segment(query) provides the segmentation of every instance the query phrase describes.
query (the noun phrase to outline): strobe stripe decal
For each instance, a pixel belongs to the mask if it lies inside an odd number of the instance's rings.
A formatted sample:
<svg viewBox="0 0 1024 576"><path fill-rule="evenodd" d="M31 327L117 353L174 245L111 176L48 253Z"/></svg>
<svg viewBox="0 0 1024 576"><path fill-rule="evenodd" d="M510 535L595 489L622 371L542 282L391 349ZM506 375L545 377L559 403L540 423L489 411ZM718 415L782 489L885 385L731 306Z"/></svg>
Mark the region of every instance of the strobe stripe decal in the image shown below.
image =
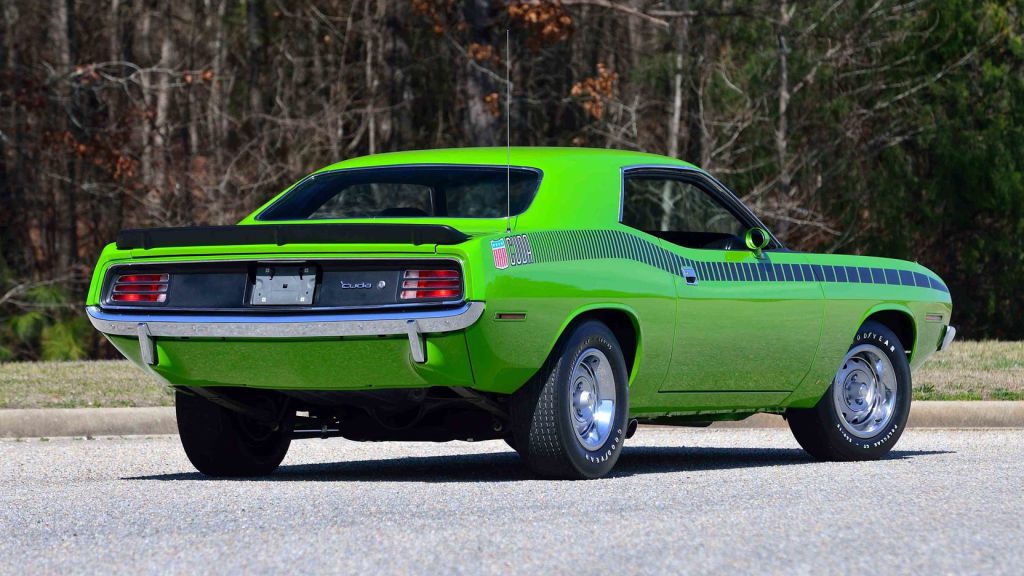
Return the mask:
<svg viewBox="0 0 1024 576"><path fill-rule="evenodd" d="M620 259L637 261L681 277L683 267L693 268L700 282L797 282L852 283L930 288L945 293L949 292L945 284L936 277L917 272L889 268L760 262L713 262L686 258L626 232L617 230L569 230L535 232L504 238L506 246L513 246L520 254L527 253L522 263L549 263L596 259Z"/></svg>

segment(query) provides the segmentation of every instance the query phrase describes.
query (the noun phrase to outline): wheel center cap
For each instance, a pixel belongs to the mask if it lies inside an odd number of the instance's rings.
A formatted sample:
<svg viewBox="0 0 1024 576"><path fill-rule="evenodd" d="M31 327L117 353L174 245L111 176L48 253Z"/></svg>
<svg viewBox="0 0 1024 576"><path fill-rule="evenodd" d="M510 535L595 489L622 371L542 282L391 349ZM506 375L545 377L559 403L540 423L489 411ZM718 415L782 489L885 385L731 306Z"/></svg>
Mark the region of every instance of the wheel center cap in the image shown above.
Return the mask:
<svg viewBox="0 0 1024 576"><path fill-rule="evenodd" d="M573 404L574 410L578 419L584 422L588 422L592 420L595 407L597 400L597 396L594 383L586 379L580 379L576 384L573 396Z"/></svg>
<svg viewBox="0 0 1024 576"><path fill-rule="evenodd" d="M874 388L869 375L858 369L850 374L846 382L846 397L847 403L850 409L855 412L859 412L868 409L873 400L873 396Z"/></svg>

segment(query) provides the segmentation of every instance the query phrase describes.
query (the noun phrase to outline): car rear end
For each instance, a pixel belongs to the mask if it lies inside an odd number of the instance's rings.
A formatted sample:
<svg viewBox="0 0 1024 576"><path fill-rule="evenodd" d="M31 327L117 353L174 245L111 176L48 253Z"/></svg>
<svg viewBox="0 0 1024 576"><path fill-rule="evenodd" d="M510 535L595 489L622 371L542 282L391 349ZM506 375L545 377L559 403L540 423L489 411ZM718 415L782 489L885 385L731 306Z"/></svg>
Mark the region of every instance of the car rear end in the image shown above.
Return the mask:
<svg viewBox="0 0 1024 576"><path fill-rule="evenodd" d="M335 390L433 386L469 386L473 384L463 331L481 316L484 304L467 299L466 262L457 249L442 257L435 252L438 244L457 245L469 238L448 227L385 225L375 230L364 226L362 242L358 229L313 225L261 226L255 237L244 227L173 229L125 232L104 252L95 274L87 310L91 322L128 358L177 386L241 386L261 388ZM279 236L280 246L261 236Z"/></svg>

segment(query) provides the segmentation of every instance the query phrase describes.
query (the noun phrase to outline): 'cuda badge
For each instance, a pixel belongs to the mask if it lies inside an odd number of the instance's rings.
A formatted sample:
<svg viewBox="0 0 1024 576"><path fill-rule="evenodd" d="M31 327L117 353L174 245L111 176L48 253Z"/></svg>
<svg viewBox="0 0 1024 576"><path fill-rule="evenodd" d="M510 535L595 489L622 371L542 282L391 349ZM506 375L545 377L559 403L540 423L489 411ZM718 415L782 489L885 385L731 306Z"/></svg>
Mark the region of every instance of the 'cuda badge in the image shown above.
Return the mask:
<svg viewBox="0 0 1024 576"><path fill-rule="evenodd" d="M339 286L343 289L370 289L374 286L369 282L351 282L341 281ZM385 283L382 280L379 284L379 288L383 288Z"/></svg>

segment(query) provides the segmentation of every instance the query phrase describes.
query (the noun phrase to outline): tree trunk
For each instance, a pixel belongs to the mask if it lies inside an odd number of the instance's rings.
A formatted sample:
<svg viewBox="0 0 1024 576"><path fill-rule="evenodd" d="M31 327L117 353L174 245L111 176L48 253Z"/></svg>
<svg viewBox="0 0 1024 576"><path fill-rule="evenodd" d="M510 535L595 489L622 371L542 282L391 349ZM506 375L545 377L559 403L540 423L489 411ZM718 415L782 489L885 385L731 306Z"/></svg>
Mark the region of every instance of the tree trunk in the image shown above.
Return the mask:
<svg viewBox="0 0 1024 576"><path fill-rule="evenodd" d="M171 69L173 65L174 51L171 10L175 0L166 0L161 28L160 57L157 67L158 73L155 102L155 121L153 137L154 161L154 183L158 187L161 202L173 197L173 184L170 172L170 163L171 153L169 144L170 138L169 116L171 97Z"/></svg>
<svg viewBox="0 0 1024 576"><path fill-rule="evenodd" d="M76 114L76 95L68 77L72 72L77 45L74 27L74 0L53 0L51 6L51 39L56 59L55 66L58 76L58 97L63 103L56 112L63 120L64 129L76 137L80 136L75 124L67 116ZM77 159L75 153L67 153L64 160L64 179L60 183L63 200L53 214L54 222L53 233L61 232L63 246L59 247L61 261L66 269L70 270L78 261L77 199L78 173Z"/></svg>
<svg viewBox="0 0 1024 576"><path fill-rule="evenodd" d="M247 31L249 98L250 112L259 115L265 113L263 86L265 76L266 56L266 44L269 33L269 25L266 8L265 0L247 0L246 20L247 24Z"/></svg>
<svg viewBox="0 0 1024 576"><path fill-rule="evenodd" d="M212 55L211 83L207 109L207 136L214 164L218 166L222 165L224 137L227 131L227 118L224 108L223 98L226 51L224 24L228 0L216 0L216 9L209 11L210 24L208 29L213 30L210 34L210 51Z"/></svg>
<svg viewBox="0 0 1024 576"><path fill-rule="evenodd" d="M689 17L678 18L675 26L673 44L674 48L673 61L672 92L672 104L669 121L667 140L667 155L674 158L678 158L679 152L680 129L683 105L683 79L684 53L689 27ZM673 185L667 181L662 190L661 206L662 210L661 230L669 230L674 209Z"/></svg>
<svg viewBox="0 0 1024 576"><path fill-rule="evenodd" d="M778 89L778 116L775 137L776 154L779 174L779 192L784 195L789 195L791 186L792 177L788 164L788 108L790 96L790 91L788 73L788 57L787 34L793 12L789 7L787 0L781 0L779 4L780 16L778 26L778 64L779 68Z"/></svg>
<svg viewBox="0 0 1024 576"><path fill-rule="evenodd" d="M482 146L493 145L497 143L496 119L487 106L484 98L495 91L495 81L479 68L486 63L477 63L467 56L461 56L464 60L462 67L462 91L465 102L465 112L463 116L463 128L466 146ZM489 13L489 0L466 0L463 10L463 14L467 27L469 41L485 45L493 45L493 38L491 32L493 28Z"/></svg>

